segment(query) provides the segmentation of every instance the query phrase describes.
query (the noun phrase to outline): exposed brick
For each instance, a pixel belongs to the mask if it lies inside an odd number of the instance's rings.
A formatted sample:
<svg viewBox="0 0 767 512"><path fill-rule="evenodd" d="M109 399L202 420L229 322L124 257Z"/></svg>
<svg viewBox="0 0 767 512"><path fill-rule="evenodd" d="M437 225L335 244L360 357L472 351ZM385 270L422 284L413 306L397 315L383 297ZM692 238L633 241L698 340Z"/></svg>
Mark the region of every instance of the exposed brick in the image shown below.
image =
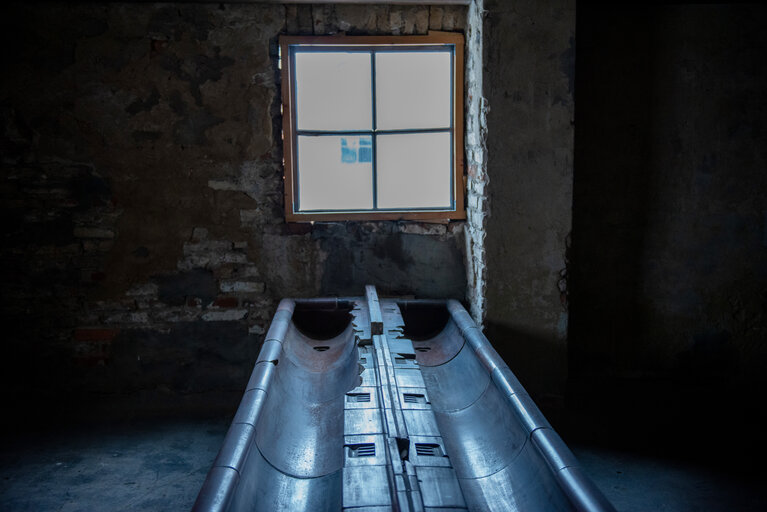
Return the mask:
<svg viewBox="0 0 767 512"><path fill-rule="evenodd" d="M237 268L237 275L244 277L259 277L260 273L257 266L253 265L248 265L246 266L242 266Z"/></svg>
<svg viewBox="0 0 767 512"><path fill-rule="evenodd" d="M97 269L91 268L84 268L80 270L80 281L83 283L93 283L99 280L100 276L103 280L104 274Z"/></svg>
<svg viewBox="0 0 767 512"><path fill-rule="evenodd" d="M73 231L74 236L78 238L86 238L109 239L114 238L114 232L108 229L92 227L75 227Z"/></svg>
<svg viewBox="0 0 767 512"><path fill-rule="evenodd" d="M312 11L312 5L297 5L297 28L299 33L306 34L313 34Z"/></svg>
<svg viewBox="0 0 767 512"><path fill-rule="evenodd" d="M158 292L158 285L154 283L143 283L145 284L138 285L132 288L126 292L126 295L130 297L139 297L156 296Z"/></svg>
<svg viewBox="0 0 767 512"><path fill-rule="evenodd" d="M219 297L213 302L213 306L221 308L235 308L239 306L239 301L236 297L232 297L226 296L228 297Z"/></svg>
<svg viewBox="0 0 767 512"><path fill-rule="evenodd" d="M73 362L79 366L91 367L99 365L105 365L110 358L111 345L113 339L119 331L107 329L81 329L90 333L83 333L79 334L75 331L75 342L72 348L73 352ZM86 338L82 340L77 339L78 336Z"/></svg>
<svg viewBox="0 0 767 512"><path fill-rule="evenodd" d="M408 234L431 235L444 235L447 231L447 227L443 224L435 224L413 223L405 223L400 226L400 231Z"/></svg>
<svg viewBox="0 0 767 512"><path fill-rule="evenodd" d="M201 316L204 321L234 321L243 319L248 315L248 310L244 309L224 309L226 310L208 311Z"/></svg>
<svg viewBox="0 0 767 512"><path fill-rule="evenodd" d="M141 312L123 311L121 312L115 312L106 316L104 322L108 324L117 324L140 325L147 324L150 320L147 312Z"/></svg>
<svg viewBox="0 0 767 512"><path fill-rule="evenodd" d="M464 6L446 5L444 8L442 20L442 30L447 31L461 31L465 30L466 24L466 12Z"/></svg>
<svg viewBox="0 0 767 512"><path fill-rule="evenodd" d="M7 72L9 103L19 107L1 113L13 138L3 205L10 230L1 252L6 261L5 308L24 338L39 340L40 367L56 365L56 341L63 338L76 364L113 366L94 372L52 372L44 385L61 388L59 373L72 377L65 388L126 393L166 386L173 392L222 388L220 375L235 382L251 370L255 336L263 336L281 296L320 293L337 273L345 294L359 293L358 283L383 275L391 278L393 291L411 290L430 296L423 265L434 262L430 243L439 243L452 253L454 244L430 237L400 236L398 222L351 223L325 227L285 223L279 128L279 90L273 67L277 49L273 35L282 31L313 33L312 12L319 21L316 32L380 33L426 33L429 7L336 5L332 6L252 4L223 9L186 8L182 22L167 24L168 6L64 8L35 27L56 35L56 43L79 48L76 56L65 55L58 64L44 69L19 65ZM26 88L32 72L47 82L76 71L104 95L64 88ZM112 73L134 60L136 48L152 57L144 73ZM149 38L141 48L121 45L121 34L138 31ZM76 19L105 28L99 37L81 38ZM34 62L35 46L20 50L19 62ZM78 104L78 119L60 114L68 108L61 101ZM202 340L213 353L211 366L199 349ZM233 292L221 292L221 281L230 281ZM138 353L146 363L134 372ZM231 23L234 18L254 21L243 24ZM175 39L195 44L172 46ZM140 25L151 18L149 33Z"/></svg>
<svg viewBox="0 0 767 512"><path fill-rule="evenodd" d="M107 364L108 357L100 354L78 354L73 357L73 361L77 366L84 367L88 367L103 366Z"/></svg>
<svg viewBox="0 0 767 512"><path fill-rule="evenodd" d="M309 223L290 223L285 225L285 229L288 234L292 234L301 235L311 233L313 228L313 225Z"/></svg>
<svg viewBox="0 0 767 512"><path fill-rule="evenodd" d="M192 233L192 237L191 237L193 241L199 241L206 240L208 236L208 230L205 228L199 227L195 227Z"/></svg>
<svg viewBox="0 0 767 512"><path fill-rule="evenodd" d="M229 251L232 247L232 243L228 241L218 240L201 240L194 243L184 243L183 250L184 255L190 255L202 253L211 253Z"/></svg>
<svg viewBox="0 0 767 512"><path fill-rule="evenodd" d="M257 266L252 264L247 264L245 265L223 265L217 269L216 274L220 279L230 279L255 278L259 277L260 273Z"/></svg>
<svg viewBox="0 0 767 512"><path fill-rule="evenodd" d="M298 33L298 20L297 5L285 5L286 13L286 22L287 32L290 34L294 34Z"/></svg>
<svg viewBox="0 0 767 512"><path fill-rule="evenodd" d="M247 255L243 253L235 252L227 252L217 258L212 259L219 263L247 263Z"/></svg>
<svg viewBox="0 0 767 512"><path fill-rule="evenodd" d="M189 255L177 263L177 268L184 271L189 270L203 268L217 268L224 264L235 263L247 263L247 254L240 252L234 252L232 251L223 253L211 251L206 253Z"/></svg>
<svg viewBox="0 0 767 512"><path fill-rule="evenodd" d="M201 309L184 307L179 307L163 308L152 312L152 320L156 322L189 322L198 319Z"/></svg>
<svg viewBox="0 0 767 512"><path fill-rule="evenodd" d="M73 335L74 340L82 342L88 342L111 341L118 335L120 331L119 329L98 328L78 328L74 330Z"/></svg>
<svg viewBox="0 0 767 512"><path fill-rule="evenodd" d="M265 286L263 282L228 280L227 280L220 283L220 290L227 293L263 293L265 289Z"/></svg>
<svg viewBox="0 0 767 512"><path fill-rule="evenodd" d="M430 6L429 23L429 30L442 30L443 28L442 22L443 22L444 11L444 7L440 6Z"/></svg>

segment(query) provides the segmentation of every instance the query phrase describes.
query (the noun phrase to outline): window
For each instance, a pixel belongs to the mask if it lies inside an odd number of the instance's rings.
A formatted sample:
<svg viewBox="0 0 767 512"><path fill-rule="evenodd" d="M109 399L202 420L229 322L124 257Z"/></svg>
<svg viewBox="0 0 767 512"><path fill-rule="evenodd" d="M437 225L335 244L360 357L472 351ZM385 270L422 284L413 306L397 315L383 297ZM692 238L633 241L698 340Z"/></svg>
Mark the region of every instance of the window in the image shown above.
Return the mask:
<svg viewBox="0 0 767 512"><path fill-rule="evenodd" d="M431 33L426 36L340 36L314 37L284 36L280 39L282 77L286 217L288 221L392 219L441 220L465 218L463 199L463 35L454 33Z"/></svg>

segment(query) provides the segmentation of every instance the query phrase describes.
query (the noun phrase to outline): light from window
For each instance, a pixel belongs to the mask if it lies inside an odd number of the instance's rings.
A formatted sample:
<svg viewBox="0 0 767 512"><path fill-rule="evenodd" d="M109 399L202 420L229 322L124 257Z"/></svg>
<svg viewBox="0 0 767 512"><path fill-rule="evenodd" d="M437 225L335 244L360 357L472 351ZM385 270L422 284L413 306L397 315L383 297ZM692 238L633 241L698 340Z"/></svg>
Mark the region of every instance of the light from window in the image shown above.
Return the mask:
<svg viewBox="0 0 767 512"><path fill-rule="evenodd" d="M285 155L286 207L287 220L404 219L440 219L463 218L462 71L462 35L441 33L426 36L382 37L284 37L280 40L283 63L283 130Z"/></svg>

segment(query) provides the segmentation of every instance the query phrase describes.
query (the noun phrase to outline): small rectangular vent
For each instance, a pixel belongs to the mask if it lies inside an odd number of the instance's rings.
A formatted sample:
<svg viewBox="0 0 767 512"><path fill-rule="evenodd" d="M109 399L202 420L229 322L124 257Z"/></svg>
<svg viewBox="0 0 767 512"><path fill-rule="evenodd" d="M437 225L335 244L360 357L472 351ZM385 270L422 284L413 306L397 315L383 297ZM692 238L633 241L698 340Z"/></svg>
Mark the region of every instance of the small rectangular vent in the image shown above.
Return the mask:
<svg viewBox="0 0 767 512"><path fill-rule="evenodd" d="M360 360L360 364L367 364L367 358L365 357L361 357Z"/></svg>
<svg viewBox="0 0 767 512"><path fill-rule="evenodd" d="M442 450L440 445L436 444L428 443L415 443L416 453L419 456L432 456L439 457L443 456Z"/></svg>
<svg viewBox="0 0 767 512"><path fill-rule="evenodd" d="M354 402L358 403L365 402L371 402L371 393L347 393L347 402Z"/></svg>
<svg viewBox="0 0 767 512"><path fill-rule="evenodd" d="M405 403L417 403L422 404L427 402L424 394L420 394L403 393L403 399Z"/></svg>
<svg viewBox="0 0 767 512"><path fill-rule="evenodd" d="M427 352L431 350L431 347L427 346L418 346L420 347L415 347L415 350L419 352Z"/></svg>
<svg viewBox="0 0 767 512"><path fill-rule="evenodd" d="M361 444L351 444L346 446L349 450L348 457L375 457L375 443L363 443Z"/></svg>

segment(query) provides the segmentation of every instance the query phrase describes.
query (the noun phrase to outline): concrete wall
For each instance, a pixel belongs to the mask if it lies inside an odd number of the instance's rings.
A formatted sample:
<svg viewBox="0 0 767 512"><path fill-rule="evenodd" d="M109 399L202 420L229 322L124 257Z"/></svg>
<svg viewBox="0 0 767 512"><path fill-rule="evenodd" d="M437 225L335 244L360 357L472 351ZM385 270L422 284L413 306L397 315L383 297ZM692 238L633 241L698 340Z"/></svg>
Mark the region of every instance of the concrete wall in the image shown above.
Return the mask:
<svg viewBox="0 0 767 512"><path fill-rule="evenodd" d="M570 348L576 405L611 411L610 415L599 414L614 431L639 431L648 444L663 438L663 446L709 440L738 425L732 443L749 442L748 451L754 451L767 417L763 395L767 357L767 135L765 128L767 79L765 65L767 8L750 5L684 5L616 7L579 4L575 182L571 285L572 315ZM704 451L736 450L728 440Z"/></svg>
<svg viewBox="0 0 767 512"><path fill-rule="evenodd" d="M571 223L573 168L573 105L575 2L563 0L509 2L488 1L485 31L485 91L488 101L488 164L490 215L487 221L487 299L486 334L499 352L546 412L554 414L561 408L567 369L567 308L565 291L561 282L565 273L567 244Z"/></svg>
<svg viewBox="0 0 767 512"><path fill-rule="evenodd" d="M0 189L3 230L0 277L3 336L3 395L40 410L30 399L55 401L103 398L109 404L126 401L142 411L217 405L231 409L243 388L278 299L290 296L360 295L366 282L377 285L382 293L463 299L466 287L462 224L434 225L389 222L285 225L284 220L276 37L281 33L314 34L338 33L421 34L431 30L464 30L465 8L251 4L123 4L109 3L6 5L2 8L3 82L0 91L2 178Z"/></svg>

